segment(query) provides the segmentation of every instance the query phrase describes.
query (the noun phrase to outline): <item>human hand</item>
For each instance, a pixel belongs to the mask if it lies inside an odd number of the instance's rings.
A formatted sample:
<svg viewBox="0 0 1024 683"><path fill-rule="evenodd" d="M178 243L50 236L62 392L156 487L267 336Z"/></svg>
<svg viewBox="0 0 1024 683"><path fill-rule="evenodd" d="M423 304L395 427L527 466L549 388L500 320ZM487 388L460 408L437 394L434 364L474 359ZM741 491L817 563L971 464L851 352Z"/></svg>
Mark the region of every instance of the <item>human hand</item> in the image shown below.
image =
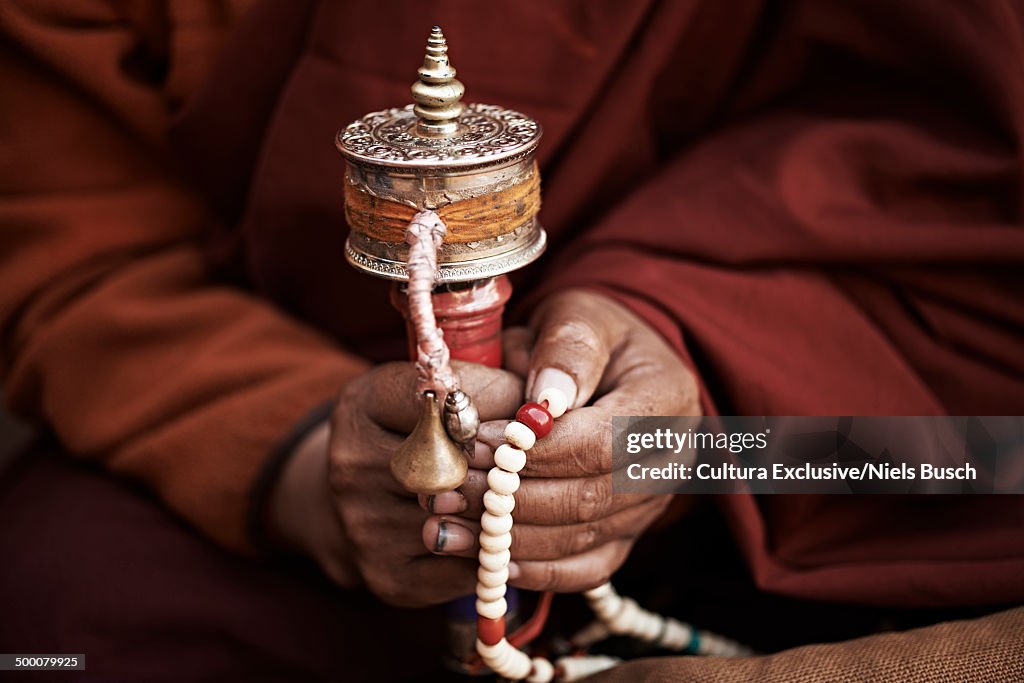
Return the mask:
<svg viewBox="0 0 1024 683"><path fill-rule="evenodd" d="M401 606L419 606L438 603L473 592L476 579L476 562L456 556L438 557L431 554L421 540L421 532L428 515L416 504L416 498L396 483L389 470L389 459L416 424L422 405L415 397L416 372L410 363L392 363L375 367L349 383L340 394L328 429L326 425L310 434L297 450L281 477L271 503L272 525L280 541L314 558L326 574L345 587L364 585L384 601ZM468 363L454 363L462 387L473 399L484 421L514 414L523 394L523 380L508 372ZM448 547L458 549L460 538L452 537Z"/></svg>
<svg viewBox="0 0 1024 683"><path fill-rule="evenodd" d="M547 299L538 309L528 329L512 329L506 332L506 367L527 378L527 395L534 401L545 387L559 388L568 397L571 408L529 452L513 514L510 584L533 590L580 591L605 583L624 561L637 537L663 512L671 497L665 495L611 494L611 422L613 415L700 415L697 381L675 352L649 325L612 299L591 291L571 290ZM475 557L479 550L476 542L488 469L493 466L493 451L502 441L506 420L483 422L468 479L459 491L420 499L421 505L433 514L424 525L423 539L428 548L448 556Z"/></svg>

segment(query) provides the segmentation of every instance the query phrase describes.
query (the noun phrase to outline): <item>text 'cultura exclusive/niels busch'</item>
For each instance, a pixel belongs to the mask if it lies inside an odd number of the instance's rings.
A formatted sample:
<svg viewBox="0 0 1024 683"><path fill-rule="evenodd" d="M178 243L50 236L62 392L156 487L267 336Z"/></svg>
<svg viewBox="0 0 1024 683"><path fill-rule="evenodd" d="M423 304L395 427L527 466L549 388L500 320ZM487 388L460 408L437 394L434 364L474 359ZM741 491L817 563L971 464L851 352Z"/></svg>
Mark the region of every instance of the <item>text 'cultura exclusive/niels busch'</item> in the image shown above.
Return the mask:
<svg viewBox="0 0 1024 683"><path fill-rule="evenodd" d="M732 464L710 464L688 465L673 463L658 467L645 467L639 463L632 463L627 469L627 476L634 480L709 480L730 481L775 480L805 480L867 481L876 480L977 480L977 469L969 463L956 467L941 467L925 463L920 465L881 463L866 463L855 465L843 465L833 463L807 463L793 466L777 463L770 466L739 466Z"/></svg>

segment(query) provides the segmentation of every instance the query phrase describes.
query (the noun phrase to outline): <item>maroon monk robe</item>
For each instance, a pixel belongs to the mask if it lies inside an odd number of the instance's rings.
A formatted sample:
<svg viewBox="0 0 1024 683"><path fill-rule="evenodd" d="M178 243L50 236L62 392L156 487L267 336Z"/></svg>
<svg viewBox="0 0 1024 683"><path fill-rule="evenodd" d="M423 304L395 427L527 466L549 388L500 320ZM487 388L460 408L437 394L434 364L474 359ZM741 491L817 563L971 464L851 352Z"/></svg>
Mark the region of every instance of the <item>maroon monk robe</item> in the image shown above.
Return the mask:
<svg viewBox="0 0 1024 683"><path fill-rule="evenodd" d="M541 118L551 256L519 279L520 293L571 283L603 288L635 308L694 362L704 384L706 407L724 412L1020 412L1020 311L1020 9L1009 3L628 3L570 2L360 4L266 0L238 25L228 3L25 2L0 4L3 121L0 127L0 313L5 391L13 407L46 423L66 450L146 482L146 495L61 457L28 459L0 483L0 542L12 552L0 566L5 611L0 640L36 651L84 649L93 677L180 681L206 676L260 680L381 678L381 665L435 665L437 630L316 581L257 569L199 538L151 501L154 493L202 532L226 545L241 546L245 495L270 446L300 416L365 365L259 298L212 284L198 266L196 239L209 231L209 204L218 207L224 231L208 253L221 272L244 276L276 300L368 357L401 356L399 317L362 303L372 283L341 264L341 166L330 144L335 128L368 110L404 102L427 25L444 23L470 99L511 105ZM878 603L948 604L1020 600L1020 514L1015 499L731 499L721 501L760 587L779 593ZM939 627L938 642L899 636L739 662L682 658L627 665L614 676L786 680L814 675L943 680L953 671L979 681L1019 672L1019 610L992 621ZM728 588L722 572L670 565L692 597L681 613L708 627L770 635L766 648L864 633L878 626L861 608L826 605L815 620L793 600ZM619 577L624 582L663 564L669 549L690 563L711 562L730 542L711 519L693 516L641 543ZM178 173L166 164L167 117L177 110ZM400 643L408 658L352 658ZM231 43L215 64L212 48L229 32ZM205 206L181 185L185 177L209 199ZM806 305L818 297L834 305L812 314Z"/></svg>
<svg viewBox="0 0 1024 683"><path fill-rule="evenodd" d="M229 234L241 264L259 290L371 357L399 356L401 323L385 306L386 287L343 265L342 168L329 143L335 128L369 110L404 102L425 26L442 22L469 101L495 102L534 115L546 128L540 154L545 182L543 220L553 239L550 255L517 279L518 295L574 286L597 287L635 308L692 362L704 385L706 409L732 414L1019 414L1024 412L1024 230L1020 229L1021 136L1024 131L1024 53L1020 7L998 3L871 2L718 3L708 2L512 3L473 7L442 2L398 2L385 17L376 3L321 3L310 14L307 42L272 88L251 65L268 33L240 34L213 78L180 121L178 132L196 153L184 161L192 169L261 146L248 186L238 181L248 169L224 169L205 191L245 193L244 207ZM1018 498L841 498L733 496L720 501L756 580L763 589L807 598L895 605L984 604L1024 599L1024 506ZM226 111L273 111L264 127L219 149ZM261 86L243 91L222 86L235 75ZM281 74L279 62L260 69Z"/></svg>

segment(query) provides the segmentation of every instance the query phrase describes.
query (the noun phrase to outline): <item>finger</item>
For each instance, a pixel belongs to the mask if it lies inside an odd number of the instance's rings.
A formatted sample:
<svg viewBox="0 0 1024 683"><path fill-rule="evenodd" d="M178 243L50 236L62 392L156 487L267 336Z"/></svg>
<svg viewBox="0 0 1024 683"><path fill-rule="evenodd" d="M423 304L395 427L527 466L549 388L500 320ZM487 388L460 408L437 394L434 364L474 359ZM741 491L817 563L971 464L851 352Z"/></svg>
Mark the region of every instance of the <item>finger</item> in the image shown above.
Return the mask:
<svg viewBox="0 0 1024 683"><path fill-rule="evenodd" d="M468 506L466 498L459 490L455 490L433 495L418 494L417 498L421 509L430 514L456 514L465 512Z"/></svg>
<svg viewBox="0 0 1024 683"><path fill-rule="evenodd" d="M459 361L453 361L453 367L459 376L461 389L471 397L478 409L481 421L493 420L513 416L521 404L524 393L524 383L521 378L505 370L492 368L478 364Z"/></svg>
<svg viewBox="0 0 1024 683"><path fill-rule="evenodd" d="M603 303L603 297L584 293L575 293L571 296L556 297L543 306L531 324L537 335L530 361L530 368L527 378L527 395L536 402L544 389L556 389L565 394L569 407L584 405L594 393L612 353L622 336L622 322L614 315L615 310Z"/></svg>
<svg viewBox="0 0 1024 683"><path fill-rule="evenodd" d="M355 402L374 422L388 430L407 435L414 427L422 412L422 404L417 398L415 367L410 363L393 362L378 366L350 384L342 394L343 400ZM479 412L482 420L490 420L513 415L521 401L524 386L522 380L509 372L477 364L454 361L452 365L459 377L461 389L471 397Z"/></svg>
<svg viewBox="0 0 1024 683"><path fill-rule="evenodd" d="M530 328L521 326L507 328L503 333L503 367L510 372L525 379L529 371L529 365L530 355L532 351L535 334Z"/></svg>
<svg viewBox="0 0 1024 683"><path fill-rule="evenodd" d="M424 547L431 553L455 556L472 557L476 555L479 532L479 523L474 523L466 519L447 515L439 515L428 518L423 524L421 536Z"/></svg>
<svg viewBox="0 0 1024 683"><path fill-rule="evenodd" d="M514 561L509 565L510 585L524 589L538 591L577 592L588 590L609 581L611 576L625 560L632 545L629 540L618 540L581 554L557 560L535 561Z"/></svg>
<svg viewBox="0 0 1024 683"><path fill-rule="evenodd" d="M332 417L332 427L328 444L329 467L327 473L329 487L337 495L370 490L402 496L411 495L391 476L388 466L389 457L399 446L405 438L382 428L370 420L366 414L360 411L336 411Z"/></svg>
<svg viewBox="0 0 1024 683"><path fill-rule="evenodd" d="M517 524L552 525L563 525L593 522L635 506L643 504L654 498L654 494L612 494L611 477L606 475L599 477L548 479L522 478L519 490L515 493L516 505L513 514ZM487 489L486 472L471 469L467 481L459 488L466 501L466 509L456 515L477 523L484 510L483 496Z"/></svg>
<svg viewBox="0 0 1024 683"><path fill-rule="evenodd" d="M594 476L612 472L611 443L612 434L611 413L605 407L596 405L580 408L566 414L555 423L550 433L542 439L538 439L527 454L526 465L520 474L524 477L567 477ZM505 442L504 431L510 420L498 420L481 423L476 441L484 446L477 451L480 457L475 457L470 463L470 468L487 470L494 466L493 452Z"/></svg>
<svg viewBox="0 0 1024 683"><path fill-rule="evenodd" d="M612 418L616 415L684 414L700 412L695 390L691 392L681 381L677 389L665 390L663 397L651 396L655 389L645 381L632 379L612 393L602 397L595 405L582 407L566 414L557 421L548 435L537 441L527 454L525 467L520 473L523 478L552 478L594 476L611 473L615 464L612 457ZM496 420L482 423L478 432L476 455L469 463L471 469L486 471L494 466L494 451L505 442L504 432L509 420ZM638 460L632 459L620 465L625 466Z"/></svg>
<svg viewBox="0 0 1024 683"><path fill-rule="evenodd" d="M694 375L661 339L647 330L636 334L609 363L601 385L608 385L594 405L603 408L612 415L646 416L653 415L700 415L699 389Z"/></svg>
<svg viewBox="0 0 1024 683"><path fill-rule="evenodd" d="M511 530L511 556L517 560L556 560L584 553L615 540L637 537L662 514L670 498L666 496L646 497L642 503L615 512L598 520L572 524L545 525L527 524L517 520ZM438 515L427 519L423 526L422 535L423 544L431 553L463 557L476 557L480 549L479 542L480 524L449 515Z"/></svg>
<svg viewBox="0 0 1024 683"><path fill-rule="evenodd" d="M478 567L476 563L469 559L450 557L427 556L415 558L408 563L399 574L390 578L385 586L374 586L374 592L382 599L392 605L410 608L421 607L447 602L474 592Z"/></svg>
<svg viewBox="0 0 1024 683"><path fill-rule="evenodd" d="M585 553L612 541L637 537L662 514L669 499L662 495L593 522L553 526L534 525L515 523L512 529L511 555L516 561L557 560Z"/></svg>
<svg viewBox="0 0 1024 683"><path fill-rule="evenodd" d="M343 504L336 501L336 510L343 522L346 533L356 550L354 554L357 559L361 558L386 556L394 561L400 558L410 558L429 554L422 546L419 532L427 516L412 500L365 490L362 494L349 497Z"/></svg>
<svg viewBox="0 0 1024 683"><path fill-rule="evenodd" d="M614 390L604 395L592 405L576 409L559 418L546 438L538 440L530 450L522 474L526 477L592 476L611 472L613 468L612 447L612 420L614 416L683 415L699 415L701 411L696 383L691 373L679 364L675 366L643 359L642 355L624 369ZM493 427L488 427L483 435L490 444ZM630 464L624 460L620 466ZM617 358L613 365L622 361Z"/></svg>
<svg viewBox="0 0 1024 683"><path fill-rule="evenodd" d="M480 441L479 432L474 445L472 457L468 458L467 462L470 468L481 469L488 469L494 465L493 449L489 443L481 440ZM486 425L491 423L482 423Z"/></svg>
<svg viewBox="0 0 1024 683"><path fill-rule="evenodd" d="M498 446L505 443L504 431L510 420L503 419L482 422L478 431L474 457L469 464L471 468L484 470L488 470L495 465L493 455Z"/></svg>
<svg viewBox="0 0 1024 683"><path fill-rule="evenodd" d="M456 514L461 517L478 523L484 510L483 501L483 496L488 488L487 481L487 470L469 469L466 480L458 490L466 501L466 509Z"/></svg>

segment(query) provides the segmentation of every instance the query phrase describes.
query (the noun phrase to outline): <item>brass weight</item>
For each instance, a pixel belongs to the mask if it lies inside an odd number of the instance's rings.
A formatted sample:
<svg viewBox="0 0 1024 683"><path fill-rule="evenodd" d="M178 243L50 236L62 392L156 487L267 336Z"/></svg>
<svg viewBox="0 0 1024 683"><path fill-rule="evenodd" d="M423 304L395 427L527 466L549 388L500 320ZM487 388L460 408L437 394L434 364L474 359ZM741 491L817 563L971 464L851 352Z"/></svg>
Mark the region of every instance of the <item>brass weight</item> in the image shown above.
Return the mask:
<svg viewBox="0 0 1024 683"><path fill-rule="evenodd" d="M464 483L468 472L467 460L462 448L448 435L442 421L440 401L433 392L424 392L422 400L422 410L419 420L412 433L395 452L390 461L390 470L395 479L406 489L419 494L432 495L456 489Z"/></svg>

